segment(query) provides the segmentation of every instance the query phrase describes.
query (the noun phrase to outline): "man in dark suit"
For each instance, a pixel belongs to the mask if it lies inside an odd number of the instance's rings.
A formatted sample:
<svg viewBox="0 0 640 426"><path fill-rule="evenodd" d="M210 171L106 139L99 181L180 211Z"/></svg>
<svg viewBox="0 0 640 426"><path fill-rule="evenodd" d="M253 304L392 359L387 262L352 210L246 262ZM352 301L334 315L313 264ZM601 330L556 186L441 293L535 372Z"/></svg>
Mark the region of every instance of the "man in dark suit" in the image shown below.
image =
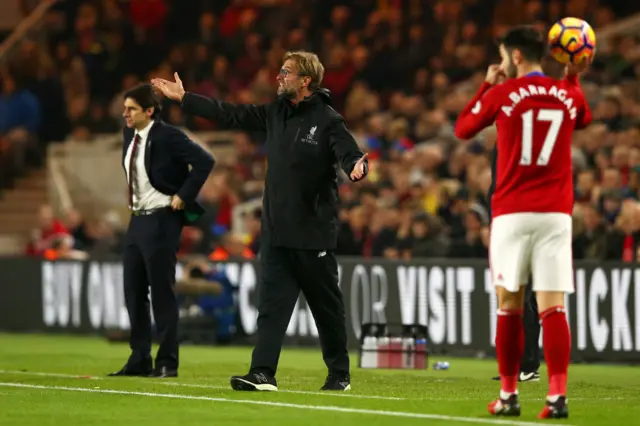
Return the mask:
<svg viewBox="0 0 640 426"><path fill-rule="evenodd" d="M213 157L204 149L192 141L181 130L160 121L160 103L151 85L144 84L130 90L125 95L123 116L125 120L123 155L123 165L129 189L129 205L132 215L125 239L123 256L125 299L131 326L130 345L132 352L124 367L109 376L134 376L177 377L179 364L177 330L178 324L178 303L174 292L177 255L182 228L185 222L197 219L204 211L195 199L214 165ZM160 342L154 369L151 354L152 329L149 306L149 287L151 291L151 302Z"/></svg>
<svg viewBox="0 0 640 426"><path fill-rule="evenodd" d="M338 266L334 253L337 245L338 223L338 168L342 169L352 182L364 179L368 170L367 159L346 127L342 116L331 107L331 97L329 91L320 87L325 70L315 53L301 51L286 53L278 78L278 99L266 105L236 105L186 92L176 73L176 82L153 78L152 83L168 97L180 103L185 112L216 121L222 127L267 132L266 146L268 167L263 201L260 257L262 276L258 288L257 342L248 374L230 377L232 389L240 391L277 391L277 384L275 376L285 333L301 290L315 318L328 375L322 390L346 391L350 389L350 374L344 303L338 283Z"/></svg>

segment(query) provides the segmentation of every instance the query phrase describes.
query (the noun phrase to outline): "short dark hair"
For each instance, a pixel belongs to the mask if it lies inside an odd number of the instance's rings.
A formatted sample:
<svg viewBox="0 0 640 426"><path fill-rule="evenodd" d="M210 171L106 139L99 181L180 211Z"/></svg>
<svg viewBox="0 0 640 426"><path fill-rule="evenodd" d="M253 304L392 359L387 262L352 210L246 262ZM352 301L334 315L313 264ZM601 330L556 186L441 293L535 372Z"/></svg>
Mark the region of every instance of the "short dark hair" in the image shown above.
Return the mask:
<svg viewBox="0 0 640 426"><path fill-rule="evenodd" d="M503 45L509 51L516 49L520 51L526 60L532 62L541 63L547 52L547 46L541 32L533 26L525 25L517 26L507 31L503 36L498 39L498 43Z"/></svg>
<svg viewBox="0 0 640 426"><path fill-rule="evenodd" d="M162 107L160 100L151 84L147 83L143 83L127 91L124 95L124 99L130 98L140 105L144 110L153 107L154 111L152 115L154 119L159 117L161 113Z"/></svg>

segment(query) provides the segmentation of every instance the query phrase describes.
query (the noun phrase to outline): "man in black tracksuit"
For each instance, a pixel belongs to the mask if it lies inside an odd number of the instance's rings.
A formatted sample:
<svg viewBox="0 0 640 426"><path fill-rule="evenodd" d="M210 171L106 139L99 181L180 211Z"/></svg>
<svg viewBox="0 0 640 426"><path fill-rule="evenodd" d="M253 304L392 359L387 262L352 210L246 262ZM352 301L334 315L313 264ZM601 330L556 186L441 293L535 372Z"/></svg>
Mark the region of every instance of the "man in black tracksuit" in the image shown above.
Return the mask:
<svg viewBox="0 0 640 426"><path fill-rule="evenodd" d="M540 352L539 345L540 327L538 310L536 296L530 284L526 286L524 313L523 318L525 337L525 346L520 368L519 381L537 381L540 377L538 371L540 364ZM489 213L491 217L491 199L495 190L496 180L496 176L497 148L494 147L491 160L492 176L492 180L488 195ZM495 376L494 380L500 380L500 376Z"/></svg>
<svg viewBox="0 0 640 426"><path fill-rule="evenodd" d="M319 88L325 70L316 55L308 52L288 52L278 77L278 99L267 105L237 105L185 92L176 73L176 83L158 79L151 80L166 96L180 102L184 113L197 115L215 121L220 127L254 131L265 131L268 167L263 201L261 261L262 277L258 287L257 339L249 374L231 377L231 387L236 390L277 390L276 371L285 333L301 289L314 316L328 373L323 390L350 390L350 374L344 304L338 282L338 266L334 254L337 242L338 222L337 165L341 168L353 182L365 177L368 171L368 162L345 125L343 117L332 108L329 90Z"/></svg>

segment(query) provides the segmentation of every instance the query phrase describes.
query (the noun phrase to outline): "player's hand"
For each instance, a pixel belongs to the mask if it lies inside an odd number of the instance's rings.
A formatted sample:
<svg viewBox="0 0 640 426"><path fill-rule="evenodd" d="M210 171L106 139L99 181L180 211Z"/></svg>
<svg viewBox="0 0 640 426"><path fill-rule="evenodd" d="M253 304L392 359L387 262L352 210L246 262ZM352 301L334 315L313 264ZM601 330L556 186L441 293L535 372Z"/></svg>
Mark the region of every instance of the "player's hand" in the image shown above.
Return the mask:
<svg viewBox="0 0 640 426"><path fill-rule="evenodd" d="M175 101L181 102L185 94L185 91L181 80L177 73L178 72L174 73L175 83L164 79L156 78L151 79L152 85L162 92L166 97Z"/></svg>
<svg viewBox="0 0 640 426"><path fill-rule="evenodd" d="M365 172L365 160L367 159L368 155L366 152L357 162L354 166L350 176L352 180L358 180L362 178L364 176Z"/></svg>
<svg viewBox="0 0 640 426"><path fill-rule="evenodd" d="M174 195L172 198L171 204L171 208L174 210L182 210L184 207L184 202L178 195Z"/></svg>
<svg viewBox="0 0 640 426"><path fill-rule="evenodd" d="M565 67L565 74L568 76L574 76L579 74L583 72L587 69L589 65L589 61L585 59L586 60L584 60L577 64L567 64Z"/></svg>
<svg viewBox="0 0 640 426"><path fill-rule="evenodd" d="M504 74L502 69L501 69L500 65L495 65L495 64L489 66L485 80L488 83L492 85L498 84L501 78Z"/></svg>
<svg viewBox="0 0 640 426"><path fill-rule="evenodd" d="M489 247L490 241L490 231L489 227L483 227L480 234L481 236L481 240L483 244L485 247Z"/></svg>

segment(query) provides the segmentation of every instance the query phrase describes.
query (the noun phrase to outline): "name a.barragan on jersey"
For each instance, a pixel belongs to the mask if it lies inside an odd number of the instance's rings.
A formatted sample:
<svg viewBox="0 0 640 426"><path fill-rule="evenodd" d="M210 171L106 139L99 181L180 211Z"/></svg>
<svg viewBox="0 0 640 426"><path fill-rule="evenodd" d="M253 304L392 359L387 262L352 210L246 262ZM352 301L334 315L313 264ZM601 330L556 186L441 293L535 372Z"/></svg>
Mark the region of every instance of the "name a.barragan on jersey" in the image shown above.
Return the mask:
<svg viewBox="0 0 640 426"><path fill-rule="evenodd" d="M527 88L519 87L517 92L515 91L510 92L508 96L513 102L511 106L503 106L502 110L507 116L511 116L512 111L518 103L520 103L525 98L533 96L553 96L562 102L565 106L570 115L571 119L575 120L577 116L577 110L574 105L574 101L572 97L567 97L567 91L564 89L559 89L555 86L551 86L548 91L544 86L528 85Z"/></svg>

